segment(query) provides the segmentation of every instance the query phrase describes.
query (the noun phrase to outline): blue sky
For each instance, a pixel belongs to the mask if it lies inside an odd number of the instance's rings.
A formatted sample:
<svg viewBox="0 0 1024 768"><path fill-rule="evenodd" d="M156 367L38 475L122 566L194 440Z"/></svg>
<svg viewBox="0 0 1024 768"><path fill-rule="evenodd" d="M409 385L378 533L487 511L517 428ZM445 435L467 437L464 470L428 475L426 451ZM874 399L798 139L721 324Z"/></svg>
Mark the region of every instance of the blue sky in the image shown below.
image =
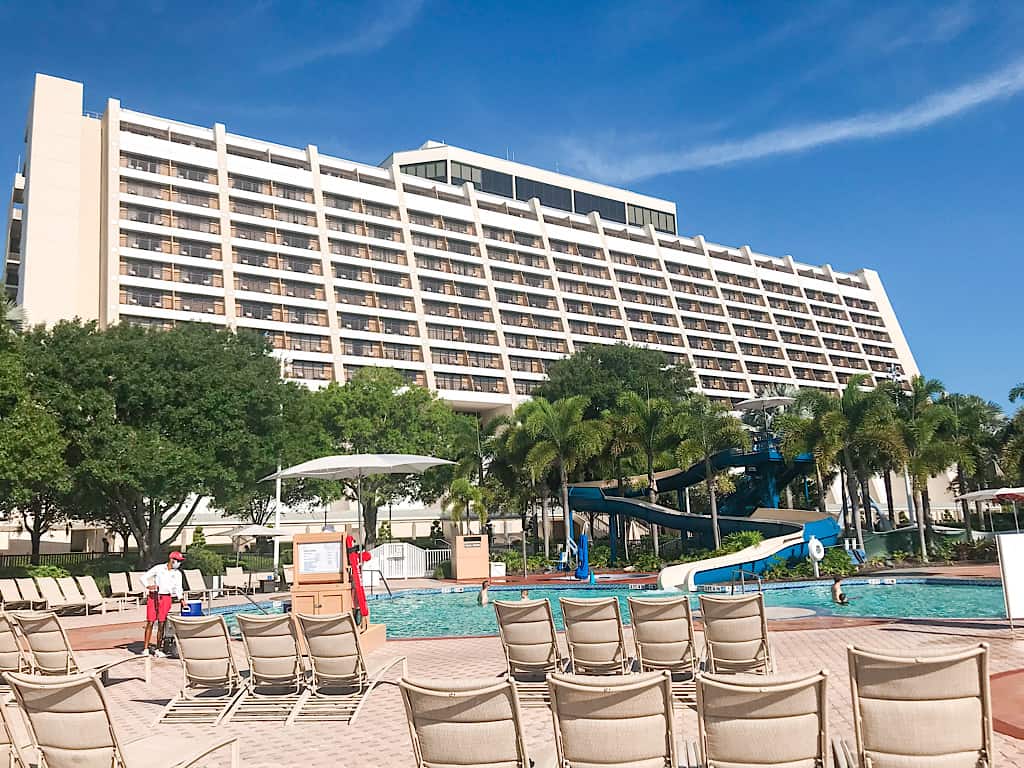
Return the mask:
<svg viewBox="0 0 1024 768"><path fill-rule="evenodd" d="M0 19L7 31L0 47L0 97L8 108L0 129L0 149L12 175L17 165L34 71L85 81L87 109L101 111L108 95L133 108L201 124L224 122L231 131L299 146L316 143L323 152L376 164L395 149L413 147L430 138L635 189L678 202L680 233L848 270L871 266L881 273L922 372L942 379L951 391L972 391L1005 405L1009 386L1024 380L1022 186L1024 179L1024 5L1010 2L855 2L851 0L732 4L699 1L458 3L444 0L331 3L257 1L221 4L178 2L4 3Z"/></svg>

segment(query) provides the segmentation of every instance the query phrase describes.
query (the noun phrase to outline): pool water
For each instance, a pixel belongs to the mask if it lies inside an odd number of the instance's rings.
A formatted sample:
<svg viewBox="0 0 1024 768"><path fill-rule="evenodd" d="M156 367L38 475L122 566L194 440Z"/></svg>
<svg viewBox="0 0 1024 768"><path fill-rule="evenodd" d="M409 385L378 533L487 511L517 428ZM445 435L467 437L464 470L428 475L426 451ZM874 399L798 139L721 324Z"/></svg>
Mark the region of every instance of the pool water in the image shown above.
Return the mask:
<svg viewBox="0 0 1024 768"><path fill-rule="evenodd" d="M853 617L920 618L1005 618L1002 591L998 585L901 582L894 584L870 584L863 580L844 581L844 591L852 601L845 607L831 602L830 583L823 582L795 587L765 589L766 605L813 609L817 614ZM497 635L497 626L493 607L477 605L477 589L467 588L464 592L400 594L390 599L372 600L370 608L373 623L386 623L389 638ZM652 597L674 595L679 593L614 587L582 588L535 588L529 590L530 599L549 599L557 629L564 629L558 598L618 597L623 622L629 623L627 596ZM519 588L506 589L491 587L490 599L519 600ZM697 598L693 595L692 604L697 609Z"/></svg>

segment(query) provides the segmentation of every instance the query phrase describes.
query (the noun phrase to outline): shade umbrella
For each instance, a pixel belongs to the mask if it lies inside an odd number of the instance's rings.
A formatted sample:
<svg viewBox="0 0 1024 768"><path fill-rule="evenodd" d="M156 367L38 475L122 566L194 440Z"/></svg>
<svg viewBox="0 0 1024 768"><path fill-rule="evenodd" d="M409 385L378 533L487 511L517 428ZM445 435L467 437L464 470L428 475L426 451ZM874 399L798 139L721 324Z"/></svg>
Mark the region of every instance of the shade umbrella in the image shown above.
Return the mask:
<svg viewBox="0 0 1024 768"><path fill-rule="evenodd" d="M455 462L429 456L410 454L353 454L351 455L335 455L318 458L281 470L262 479L262 481L282 479L304 478L328 480L350 479L355 478L357 482L357 508L360 524L362 524L361 489L361 482L364 476L380 474L418 474L434 467L454 464Z"/></svg>
<svg viewBox="0 0 1024 768"><path fill-rule="evenodd" d="M236 566L240 558L240 551L238 547L238 540L248 538L284 538L290 536L280 529L258 524L247 524L230 529L223 534L232 539L236 552Z"/></svg>
<svg viewBox="0 0 1024 768"><path fill-rule="evenodd" d="M1012 504L1012 508L1015 524L1015 530L1020 531L1017 506L1018 502L1024 502L1024 487L1018 487L1016 488L1008 488L1000 489L1000 493L996 494L996 500L1001 502L1008 501Z"/></svg>
<svg viewBox="0 0 1024 768"><path fill-rule="evenodd" d="M792 405L795 401L793 397L779 396L767 396L747 399L739 402L734 407L738 410L744 411L757 410L767 410L771 408L782 407Z"/></svg>

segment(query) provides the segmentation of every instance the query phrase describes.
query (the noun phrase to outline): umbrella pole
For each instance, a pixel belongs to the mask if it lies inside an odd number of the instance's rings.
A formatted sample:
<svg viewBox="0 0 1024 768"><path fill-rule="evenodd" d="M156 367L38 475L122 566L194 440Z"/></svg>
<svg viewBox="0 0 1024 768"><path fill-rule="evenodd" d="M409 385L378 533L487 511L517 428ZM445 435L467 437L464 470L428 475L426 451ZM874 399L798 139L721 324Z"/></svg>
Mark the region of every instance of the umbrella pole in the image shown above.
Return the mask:
<svg viewBox="0 0 1024 768"><path fill-rule="evenodd" d="M1019 534L1020 528L1018 518L1018 512L1017 501L1012 501L1012 507L1015 525L1015 529Z"/></svg>
<svg viewBox="0 0 1024 768"><path fill-rule="evenodd" d="M275 481L275 502L274 523L275 531L279 531L281 522L280 516L281 498L282 482L280 476L281 466L279 461L277 468L277 472L278 476ZM280 553L280 541L279 537L275 536L273 542L273 566L276 580L279 571Z"/></svg>
<svg viewBox="0 0 1024 768"><path fill-rule="evenodd" d="M362 543L365 545L366 540L366 532L363 525L361 491L361 485L362 473L360 472L357 476L357 524L362 534L360 538Z"/></svg>

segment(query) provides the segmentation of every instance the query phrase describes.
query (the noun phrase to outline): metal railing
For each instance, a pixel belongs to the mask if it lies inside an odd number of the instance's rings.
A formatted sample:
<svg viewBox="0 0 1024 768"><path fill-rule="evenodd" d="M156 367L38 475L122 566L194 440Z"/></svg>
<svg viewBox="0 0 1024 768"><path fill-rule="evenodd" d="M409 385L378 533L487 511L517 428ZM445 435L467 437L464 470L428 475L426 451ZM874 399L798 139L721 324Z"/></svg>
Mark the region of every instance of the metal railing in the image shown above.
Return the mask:
<svg viewBox="0 0 1024 768"><path fill-rule="evenodd" d="M70 566L105 558L115 558L119 556L115 553L93 552L67 552L63 553L55 553L39 554L38 565ZM22 567L32 565L31 554L16 554L0 555L0 568Z"/></svg>
<svg viewBox="0 0 1024 768"><path fill-rule="evenodd" d="M442 562L451 560L452 553L452 549L430 549L425 550L426 558L426 568L428 575L433 573L433 570Z"/></svg>
<svg viewBox="0 0 1024 768"><path fill-rule="evenodd" d="M763 591L763 579L759 574L752 572L748 574L741 566L738 572L739 580L740 594L745 594L746 590L745 582L748 577L756 581L757 585L757 592ZM730 594L736 594L736 587L737 579L735 573L733 577L730 581Z"/></svg>

